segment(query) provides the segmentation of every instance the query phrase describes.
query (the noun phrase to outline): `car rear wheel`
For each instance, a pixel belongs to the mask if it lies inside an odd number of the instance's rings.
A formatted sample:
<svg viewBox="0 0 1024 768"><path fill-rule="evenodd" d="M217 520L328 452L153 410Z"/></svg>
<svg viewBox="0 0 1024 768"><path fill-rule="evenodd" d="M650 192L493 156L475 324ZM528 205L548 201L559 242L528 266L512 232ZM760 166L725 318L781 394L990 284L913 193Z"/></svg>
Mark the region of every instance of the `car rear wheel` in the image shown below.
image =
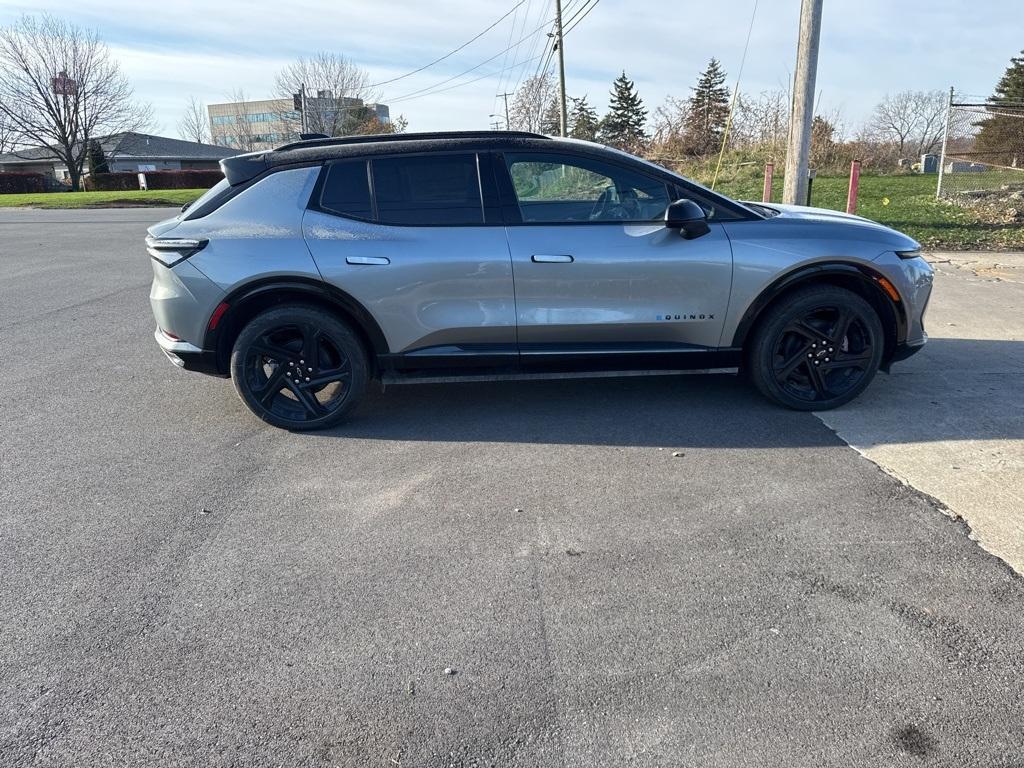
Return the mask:
<svg viewBox="0 0 1024 768"><path fill-rule="evenodd" d="M872 381L881 362L884 349L884 333L878 314L870 304L857 294L836 286L819 286L797 290L769 310L756 331L748 359L748 369L755 386L771 400L796 410L826 410L845 404L859 395Z"/></svg>
<svg viewBox="0 0 1024 768"><path fill-rule="evenodd" d="M272 425L291 430L319 429L333 426L342 421L362 397L368 383L369 369L366 354L357 336L346 324L332 314L312 307L292 306L273 309L260 314L246 325L236 340L231 358L231 374L235 388L243 402L259 417Z"/></svg>

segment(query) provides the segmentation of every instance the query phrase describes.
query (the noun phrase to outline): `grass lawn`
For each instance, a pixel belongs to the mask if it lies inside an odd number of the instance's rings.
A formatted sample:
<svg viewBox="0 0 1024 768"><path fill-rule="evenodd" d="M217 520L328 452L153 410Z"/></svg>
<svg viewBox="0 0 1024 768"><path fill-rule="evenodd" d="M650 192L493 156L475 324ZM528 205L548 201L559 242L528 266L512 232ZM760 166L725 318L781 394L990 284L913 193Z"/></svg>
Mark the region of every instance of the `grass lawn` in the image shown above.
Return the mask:
<svg viewBox="0 0 1024 768"><path fill-rule="evenodd" d="M1024 224L995 221L979 212L935 199L936 175L860 176L857 214L902 231L918 240L927 248L956 250L1024 248ZM845 211L849 177L818 177L813 181L811 205L818 207ZM732 197L756 201L761 199L763 181L759 176L719 181L716 189ZM782 179L777 175L774 179L772 201L779 202L782 196Z"/></svg>
<svg viewBox="0 0 1024 768"><path fill-rule="evenodd" d="M70 208L156 206L167 206L178 207L197 198L207 190L201 189L176 189L172 190L148 190L77 192L32 193L24 194L0 194L0 207L28 207L65 209Z"/></svg>

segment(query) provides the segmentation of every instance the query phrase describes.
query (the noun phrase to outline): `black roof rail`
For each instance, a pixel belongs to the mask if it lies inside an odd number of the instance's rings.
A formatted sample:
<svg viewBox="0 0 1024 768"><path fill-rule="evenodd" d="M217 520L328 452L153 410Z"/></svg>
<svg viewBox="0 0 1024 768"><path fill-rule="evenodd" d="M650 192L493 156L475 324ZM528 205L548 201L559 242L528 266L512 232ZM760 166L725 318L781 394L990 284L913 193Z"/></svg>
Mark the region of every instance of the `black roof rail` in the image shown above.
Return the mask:
<svg viewBox="0 0 1024 768"><path fill-rule="evenodd" d="M547 139L551 137L532 132L500 130L496 131L461 131L378 134L311 139L294 142L277 147L272 151L281 151L295 149L381 142L393 142L427 140L517 138Z"/></svg>

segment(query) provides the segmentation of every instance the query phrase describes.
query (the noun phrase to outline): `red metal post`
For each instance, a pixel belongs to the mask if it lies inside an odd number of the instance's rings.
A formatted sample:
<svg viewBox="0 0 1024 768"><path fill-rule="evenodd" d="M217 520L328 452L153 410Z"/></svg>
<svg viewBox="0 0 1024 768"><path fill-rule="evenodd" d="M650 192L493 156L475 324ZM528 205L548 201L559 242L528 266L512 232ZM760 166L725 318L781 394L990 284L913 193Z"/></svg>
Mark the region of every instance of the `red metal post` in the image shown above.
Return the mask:
<svg viewBox="0 0 1024 768"><path fill-rule="evenodd" d="M856 213L861 161L857 160L852 160L851 165L846 213L852 214Z"/></svg>
<svg viewBox="0 0 1024 768"><path fill-rule="evenodd" d="M764 171L764 183L762 201L767 203L771 202L773 176L774 164L772 163L766 163Z"/></svg>

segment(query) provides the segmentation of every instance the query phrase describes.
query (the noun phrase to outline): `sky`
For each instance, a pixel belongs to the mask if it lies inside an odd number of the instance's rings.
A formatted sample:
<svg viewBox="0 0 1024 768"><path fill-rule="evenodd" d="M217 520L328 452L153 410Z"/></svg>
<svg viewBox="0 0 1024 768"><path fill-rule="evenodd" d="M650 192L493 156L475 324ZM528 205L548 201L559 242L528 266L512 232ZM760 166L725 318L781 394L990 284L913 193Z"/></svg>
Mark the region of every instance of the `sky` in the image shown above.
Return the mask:
<svg viewBox="0 0 1024 768"><path fill-rule="evenodd" d="M172 135L191 95L206 103L225 101L228 92L240 87L252 98L273 97L275 74L291 60L319 49L340 53L367 70L373 83L397 78L459 47L511 10L520 0L174 0L0 0L0 25L7 25L23 14L47 12L99 31L134 87L137 98L153 105L159 134ZM839 115L848 135L854 132L888 91L949 89L980 98L989 94L1011 59L1024 48L1021 0L825 0L817 84L819 112ZM651 113L668 96L685 98L711 56L720 60L734 87L755 0L600 0L565 38L567 90L570 96L585 96L603 114L612 80L625 69ZM525 0L502 22L457 53L419 73L380 86L378 99L408 119L409 130L486 129L503 107L496 95L533 74L553 16L554 0ZM799 0L759 0L740 88L747 93L786 87L795 63ZM588 0L563 0L567 19ZM414 95L436 84L440 92ZM469 74L448 80L476 66Z"/></svg>

